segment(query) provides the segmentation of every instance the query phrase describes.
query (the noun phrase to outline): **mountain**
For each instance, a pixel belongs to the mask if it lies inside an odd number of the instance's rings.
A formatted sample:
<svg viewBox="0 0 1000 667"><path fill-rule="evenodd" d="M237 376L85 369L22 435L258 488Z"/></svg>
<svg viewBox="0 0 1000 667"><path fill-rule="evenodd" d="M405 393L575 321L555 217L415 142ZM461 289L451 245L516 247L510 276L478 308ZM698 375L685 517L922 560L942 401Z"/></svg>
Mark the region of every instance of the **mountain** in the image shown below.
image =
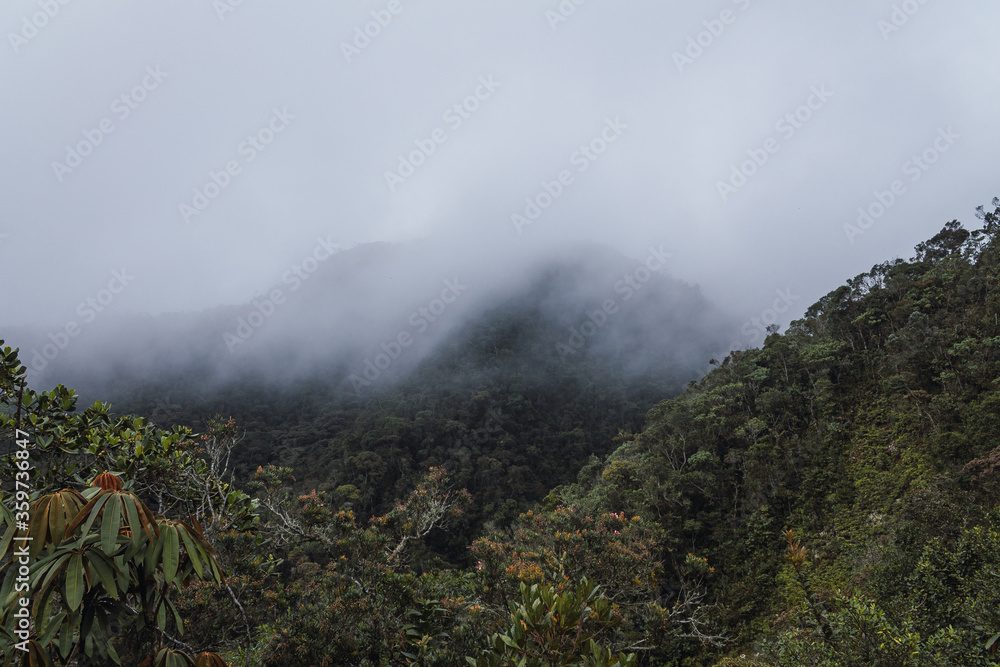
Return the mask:
<svg viewBox="0 0 1000 667"><path fill-rule="evenodd" d="M669 253L651 247L641 259L630 259L604 246L575 245L552 255L525 255L516 268L498 254L490 260L459 254L432 240L403 244L374 243L343 249L320 237L313 252L294 264L248 302L201 312L132 315L82 308L74 337L65 335L66 323L45 328L0 328L1 334L20 343L33 380L41 384L70 382L86 396L106 396L110 387L196 376L199 384L219 385L257 375L274 384L289 384L318 370L355 391L405 376L446 341L453 345L456 330L505 308L538 314L537 333L558 356L572 360L595 355L618 360L626 372L683 367L688 374L705 370L711 353L723 350L721 330L731 324L702 297L700 290L668 276Z"/></svg>
<svg viewBox="0 0 1000 667"><path fill-rule="evenodd" d="M994 665L1000 626L1000 531L997 492L1000 488L1000 318L1000 206L993 213L979 212L986 226L970 232L954 220L917 249L913 259L883 262L824 296L783 334L770 334L762 348L735 353L686 392L651 409L643 431L617 449L606 461L583 469L577 483L555 490L548 506L574 506L593 515L609 512L648 517L666 532L662 586L676 601L700 600L684 612L703 623L697 634L675 633L662 655L719 655L711 646L731 648L727 666L858 665Z"/></svg>
<svg viewBox="0 0 1000 667"><path fill-rule="evenodd" d="M699 290L667 275L668 255L655 247L637 261L600 246L579 246L527 265L515 280L500 281L501 266L467 266L425 244L402 245L374 244L341 251L320 262L312 273L293 271L250 303L207 312L107 319L96 322L89 338L74 340L34 383L73 385L85 399L110 401L115 414L147 414L160 423L202 425L215 414L234 417L247 436L233 458L238 479L246 480L261 463L292 467L300 488L336 492L364 515L382 512L430 466L445 466L456 484L468 488L477 500L455 542L443 550L465 559L464 547L486 521L505 524L543 497L556 484L570 482L589 457L609 454L617 433L637 430L650 406L701 376L731 336L725 317L708 303ZM45 342L44 334L17 336L28 360ZM413 270L421 262L438 262L440 278L417 278L435 272Z"/></svg>
<svg viewBox="0 0 1000 667"><path fill-rule="evenodd" d="M0 345L0 437L11 444L3 478L29 487L14 504L14 482L8 482L0 515L0 576L7 590L22 576L28 592L0 598L0 648L12 656L15 610L32 605L46 635L29 634L35 655L80 653L136 665L175 632L206 661L253 665L522 664L790 667L1000 665L1000 353L1000 198L975 231L952 221L907 259L881 263L822 297L783 334L771 333L760 349L733 352L708 373L678 388L697 368L697 346L675 347L673 342L709 329L714 314L693 287L651 276L629 301L602 307L630 262L597 249L583 262L549 263L491 302L467 302L471 316L444 324L435 343L405 364L382 332L360 352L391 358L382 375L357 388L350 379L365 358L316 360L311 372L267 377L266 354L241 375L181 365L141 383L132 375L111 388L117 407L195 422L201 432L151 425L143 417L111 415L102 403L78 412L66 387L40 393L27 386L17 351ZM581 329L586 317L595 331L562 355L555 348ZM28 567L13 554L25 531L32 541ZM230 457L238 461L235 479L225 472Z"/></svg>

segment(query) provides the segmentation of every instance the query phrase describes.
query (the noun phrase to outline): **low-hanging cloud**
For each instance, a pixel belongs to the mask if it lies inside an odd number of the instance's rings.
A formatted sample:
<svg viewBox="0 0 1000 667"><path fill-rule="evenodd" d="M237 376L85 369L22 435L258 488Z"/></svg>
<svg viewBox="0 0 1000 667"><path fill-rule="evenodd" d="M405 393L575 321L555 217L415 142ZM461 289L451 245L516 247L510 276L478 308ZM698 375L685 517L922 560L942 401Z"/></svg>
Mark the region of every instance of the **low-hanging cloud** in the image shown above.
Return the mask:
<svg viewBox="0 0 1000 667"><path fill-rule="evenodd" d="M974 207L998 193L994 167L1000 48L990 32L1000 8L985 0L951 4L852 0L831 6L747 0L681 3L519 0L497 4L395 0L373 4L212 2L138 3L115 0L95 6L61 0L11 0L1 16L0 84L8 102L1 107L4 217L0 222L0 327L30 326L44 335L37 353L51 364L108 337L119 319L215 311L220 321L200 355L224 360L249 348L295 343L309 351L388 331L389 338L409 329L408 316L456 276L470 285L450 314L469 316L581 241L608 244L639 263L650 246L671 250L670 274L695 284L742 323L770 312L778 289L797 295L774 322L783 326L843 279L909 250L951 218L970 218ZM294 294L282 276L311 253L318 237L358 251L329 272L343 271L344 299L313 315L288 305L309 292L306 280ZM364 264L379 243L420 244L390 276L383 258ZM136 279L106 304L98 297L123 266ZM333 312L345 336L312 341ZM102 308L89 323L77 308L90 298ZM726 333L754 345L761 327L750 325L751 334ZM444 325L422 342L431 347L451 330ZM937 149L941 129L961 138ZM175 335L184 332L187 315L174 318ZM930 145L939 152L933 164L923 161ZM291 363L309 365L292 349Z"/></svg>

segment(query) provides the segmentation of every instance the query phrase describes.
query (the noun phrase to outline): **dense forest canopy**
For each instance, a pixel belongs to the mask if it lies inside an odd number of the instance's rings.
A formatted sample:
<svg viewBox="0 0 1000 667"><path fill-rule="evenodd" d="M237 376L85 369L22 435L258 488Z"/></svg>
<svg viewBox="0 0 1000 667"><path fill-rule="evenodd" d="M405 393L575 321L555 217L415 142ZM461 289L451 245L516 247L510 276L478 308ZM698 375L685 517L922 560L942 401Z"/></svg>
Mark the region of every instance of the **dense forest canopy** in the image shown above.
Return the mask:
<svg viewBox="0 0 1000 667"><path fill-rule="evenodd" d="M824 296L784 333L771 333L760 349L736 351L673 398L689 369L642 373L598 354L567 362L540 351L536 326L560 328L523 308L501 308L460 332L400 382L353 403L317 376L290 390L245 382L226 397L177 398L187 409L152 403L165 387L134 391L130 410L156 419L114 413L103 402L78 410L76 393L60 384L47 392L28 385L20 350L0 345L0 437L4 441L0 537L0 640L7 664L52 665L648 665L758 667L861 665L996 665L1000 646L1000 386L1000 200L975 230L951 221L909 258L883 262Z"/></svg>

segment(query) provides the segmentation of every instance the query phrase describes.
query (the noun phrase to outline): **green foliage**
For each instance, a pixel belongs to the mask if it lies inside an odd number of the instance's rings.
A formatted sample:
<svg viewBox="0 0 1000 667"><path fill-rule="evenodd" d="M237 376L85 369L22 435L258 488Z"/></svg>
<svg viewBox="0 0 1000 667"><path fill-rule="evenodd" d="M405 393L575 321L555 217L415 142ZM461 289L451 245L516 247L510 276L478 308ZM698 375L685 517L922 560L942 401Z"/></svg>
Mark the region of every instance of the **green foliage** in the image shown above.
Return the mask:
<svg viewBox="0 0 1000 667"><path fill-rule="evenodd" d="M512 534L497 534L478 539L471 549L494 600L505 606L516 593L521 583L545 583L555 585L560 591L586 578L614 592L616 603L623 605L641 604L656 599L660 572L658 557L664 534L658 526L637 516L630 517L623 513L604 513L594 517L582 513L579 508L559 506L551 512L523 514L515 525Z"/></svg>
<svg viewBox="0 0 1000 667"><path fill-rule="evenodd" d="M735 353L680 396L652 406L642 430L634 417L658 384L626 388L623 375L594 380L594 369L513 355L523 320L460 340L447 356L366 404L303 389L267 396L239 387L232 398L251 422L247 435L202 405L203 434L178 425L165 430L135 416L114 417L103 403L77 413L75 392L60 386L46 393L29 389L15 349L0 347L0 439L31 441L30 465L15 447L0 463L0 639L7 664L219 666L225 658L182 648L181 642L220 653L240 665L623 665L751 667L997 665L1000 646L1000 387L1000 200L979 231L950 223L911 258L880 264L823 297L782 335L771 332L762 349ZM26 639L18 634L15 548L28 536L31 623ZM233 457L245 489L227 470Z"/></svg>
<svg viewBox="0 0 1000 667"><path fill-rule="evenodd" d="M663 303L646 303L655 293L652 282L615 319L578 352L561 359L554 346L567 338L569 326L582 311L553 316L550 309L537 309L536 300L551 303L542 284L525 301L498 307L454 334L439 351L395 383L387 374L358 396L339 368L320 368L314 376L284 385L248 376L209 391L200 380L187 375L162 385L144 378L138 386L116 383L110 390L117 409L202 424L216 412L234 416L245 430L246 438L233 453L234 466L241 480L250 480L259 464L294 469L298 493L327 492L332 505L349 507L361 518L384 514L432 467L446 468L457 487L468 489L474 500L450 532L438 535L426 564L468 565L466 546L486 527L505 527L540 500L557 484L570 483L591 455L606 456L619 429L641 429L646 411L663 397L677 394L697 374L722 337L700 321L708 307L693 287L677 285L675 294L694 317L683 324L704 331L694 345L704 348L697 354L673 346L643 345L664 358L638 369L623 367L633 353L628 346L610 356L597 349L621 344L610 336L611 327L640 314L666 312ZM164 414L162 396L175 396L184 408ZM548 276L544 283L566 281L566 277ZM568 281L565 287L575 293L579 288Z"/></svg>
<svg viewBox="0 0 1000 667"><path fill-rule="evenodd" d="M211 501L221 482L191 455L179 456L189 430L160 431L133 417L112 421L100 404L81 414L75 413L75 394L62 387L39 394L28 388L15 350L4 346L0 368L0 438L17 442L15 454L4 458L0 466L7 491L0 500L13 500L0 514L0 620L6 640L2 645L5 659L10 663L18 651L29 664L122 664L122 660L151 655L171 632L182 636L185 625L173 601L178 590L194 578L219 581L222 574L195 512L188 523L154 514L139 494L158 491L160 499L169 492L179 503L198 497ZM126 481L109 472L97 473L104 464L123 473L140 473L166 459L181 467L178 474L189 479L186 487L167 490ZM240 522L250 518L245 504ZM95 481L88 487L84 475Z"/></svg>
<svg viewBox="0 0 1000 667"><path fill-rule="evenodd" d="M575 484L558 489L547 502L577 504L592 513L624 510L653 520L666 531L663 582L677 605L685 598L684 551L709 559L717 571L705 581L706 620L727 631L730 664L866 664L895 664L906 651L920 651L921 664L988 664L985 648L998 629L992 583L968 553L977 529L989 534L988 515L996 506L1000 480L996 394L1000 357L994 350L999 333L1000 291L997 277L1000 259L1000 210L983 214L984 229L967 232L954 222L917 250L916 258L879 264L821 299L783 335L771 334L762 349L735 353L683 395L653 407L644 430L626 440L596 471L591 467ZM721 645L700 639L680 646L678 658L710 660ZM780 531L792 527L801 557L797 567L780 556ZM870 637L892 637L884 646Z"/></svg>
<svg viewBox="0 0 1000 667"><path fill-rule="evenodd" d="M328 510L324 494L312 493L297 497L283 485L291 479L288 471L262 466L256 475L262 506L269 511L260 529L272 544L292 548L288 555L296 564L290 583L277 585L271 599L278 614L260 627L259 641L250 658L262 665L288 665L291 654L303 665L382 665L400 661L404 664L439 665L453 664L456 651L485 636L483 606L476 602L475 578L446 571L419 576L409 568L407 554L426 536L456 520L469 500L466 490L454 490L444 469L433 467L414 489L385 515L372 518L367 527L359 525L352 510Z"/></svg>
<svg viewBox="0 0 1000 667"><path fill-rule="evenodd" d="M521 584L521 599L510 604L510 627L505 633L492 635L489 648L476 658L467 658L469 664L475 667L499 667L506 666L541 667L549 665L571 665L584 667L633 667L637 664L635 654L615 654L597 641L611 632L620 622L614 615L612 604L599 591L599 587L585 579L573 588L560 593L555 587Z"/></svg>

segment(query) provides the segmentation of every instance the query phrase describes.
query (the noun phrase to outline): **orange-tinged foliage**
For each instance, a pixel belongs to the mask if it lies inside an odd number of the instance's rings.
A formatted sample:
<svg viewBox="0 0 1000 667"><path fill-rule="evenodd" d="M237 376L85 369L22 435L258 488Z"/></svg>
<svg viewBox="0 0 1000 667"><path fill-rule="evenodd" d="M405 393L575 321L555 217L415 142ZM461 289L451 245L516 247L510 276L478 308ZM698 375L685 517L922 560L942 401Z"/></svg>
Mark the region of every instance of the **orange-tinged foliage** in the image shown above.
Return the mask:
<svg viewBox="0 0 1000 667"><path fill-rule="evenodd" d="M106 491L113 491L120 492L123 487L121 480L118 476L109 472L105 472L97 476L91 484L91 486L100 488Z"/></svg>

